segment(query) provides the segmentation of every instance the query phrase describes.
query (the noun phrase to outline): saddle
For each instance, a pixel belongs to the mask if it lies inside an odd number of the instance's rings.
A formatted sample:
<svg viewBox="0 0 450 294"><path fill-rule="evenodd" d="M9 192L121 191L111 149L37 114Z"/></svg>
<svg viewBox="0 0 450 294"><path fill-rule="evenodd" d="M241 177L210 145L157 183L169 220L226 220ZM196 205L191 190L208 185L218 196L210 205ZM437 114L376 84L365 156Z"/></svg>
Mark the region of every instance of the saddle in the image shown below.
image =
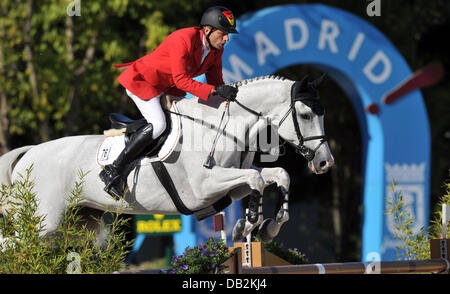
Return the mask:
<svg viewBox="0 0 450 294"><path fill-rule="evenodd" d="M111 124L111 129L120 131L124 133L125 147L132 139L136 132L147 124L147 122L144 118L136 120L131 119L123 114L117 113L111 113L109 117ZM166 128L162 134L149 146L138 156L144 156L149 157L156 156L167 138L169 134L171 127L171 119L169 114L165 113L166 121Z"/></svg>
<svg viewBox="0 0 450 294"><path fill-rule="evenodd" d="M143 118L134 120L120 113L111 113L109 117L111 124L111 129L103 132L106 137L111 137L124 135L124 140L125 146L130 142L137 131L147 125L147 121ZM163 95L161 99L161 105L164 111L165 109L166 128L162 134L149 146L138 157L155 157L161 149L169 136L172 128L172 117L166 110L176 110L173 105L174 101L174 97L167 95Z"/></svg>

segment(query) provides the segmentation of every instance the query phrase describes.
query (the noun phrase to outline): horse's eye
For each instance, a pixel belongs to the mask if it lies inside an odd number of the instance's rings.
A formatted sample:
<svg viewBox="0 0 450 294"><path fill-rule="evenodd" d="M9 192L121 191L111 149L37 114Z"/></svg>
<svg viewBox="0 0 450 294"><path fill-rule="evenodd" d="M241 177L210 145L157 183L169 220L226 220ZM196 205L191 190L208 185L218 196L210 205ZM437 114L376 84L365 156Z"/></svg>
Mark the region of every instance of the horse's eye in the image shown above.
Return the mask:
<svg viewBox="0 0 450 294"><path fill-rule="evenodd" d="M308 114L301 114L300 117L304 120L310 120L311 118L312 117Z"/></svg>

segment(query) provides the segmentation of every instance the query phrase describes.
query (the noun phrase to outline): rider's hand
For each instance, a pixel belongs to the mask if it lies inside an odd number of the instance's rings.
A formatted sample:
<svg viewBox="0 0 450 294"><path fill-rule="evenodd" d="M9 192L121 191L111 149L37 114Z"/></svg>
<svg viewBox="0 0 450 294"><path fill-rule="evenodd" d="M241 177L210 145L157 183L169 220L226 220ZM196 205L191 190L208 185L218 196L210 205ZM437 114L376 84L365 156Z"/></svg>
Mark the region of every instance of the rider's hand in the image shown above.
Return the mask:
<svg viewBox="0 0 450 294"><path fill-rule="evenodd" d="M236 87L231 86L227 85L221 85L219 86L215 86L214 93L222 97L231 101L234 101L238 92L238 88Z"/></svg>

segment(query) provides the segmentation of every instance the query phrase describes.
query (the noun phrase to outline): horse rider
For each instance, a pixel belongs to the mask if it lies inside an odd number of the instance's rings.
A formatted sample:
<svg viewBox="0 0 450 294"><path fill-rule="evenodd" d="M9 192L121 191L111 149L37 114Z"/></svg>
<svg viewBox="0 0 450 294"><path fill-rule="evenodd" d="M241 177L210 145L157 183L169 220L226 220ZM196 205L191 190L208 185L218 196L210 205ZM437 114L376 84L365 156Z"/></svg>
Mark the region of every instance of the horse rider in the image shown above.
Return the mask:
<svg viewBox="0 0 450 294"><path fill-rule="evenodd" d="M201 19L200 26L179 29L170 34L154 51L132 62L113 66L125 69L118 78L119 83L126 89L126 93L134 102L148 124L138 130L131 140L113 163L105 166L99 175L105 185L105 191L119 199L123 197L127 186L126 181L129 171L129 164L139 157L140 153L165 131L166 125L165 116L159 99L165 94L176 96L184 96L188 92L206 101L212 93L233 102L239 90L232 86L224 85L222 74L222 57L225 43L229 41L229 34L237 33L235 18L230 10L221 6L213 6L204 12ZM202 83L192 79L203 74L206 76L207 83Z"/></svg>

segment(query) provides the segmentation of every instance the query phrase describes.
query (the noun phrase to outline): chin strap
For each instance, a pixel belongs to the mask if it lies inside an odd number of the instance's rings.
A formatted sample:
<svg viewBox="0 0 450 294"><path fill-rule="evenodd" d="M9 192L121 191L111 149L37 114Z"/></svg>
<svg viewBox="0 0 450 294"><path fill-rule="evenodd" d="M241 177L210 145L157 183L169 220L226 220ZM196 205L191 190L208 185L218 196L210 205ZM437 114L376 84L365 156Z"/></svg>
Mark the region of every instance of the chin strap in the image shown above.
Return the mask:
<svg viewBox="0 0 450 294"><path fill-rule="evenodd" d="M212 27L210 31L206 36L206 39L211 49L216 50L218 49L216 48L211 44L210 39L210 35L217 29L213 27ZM203 32L204 34L204 29Z"/></svg>

